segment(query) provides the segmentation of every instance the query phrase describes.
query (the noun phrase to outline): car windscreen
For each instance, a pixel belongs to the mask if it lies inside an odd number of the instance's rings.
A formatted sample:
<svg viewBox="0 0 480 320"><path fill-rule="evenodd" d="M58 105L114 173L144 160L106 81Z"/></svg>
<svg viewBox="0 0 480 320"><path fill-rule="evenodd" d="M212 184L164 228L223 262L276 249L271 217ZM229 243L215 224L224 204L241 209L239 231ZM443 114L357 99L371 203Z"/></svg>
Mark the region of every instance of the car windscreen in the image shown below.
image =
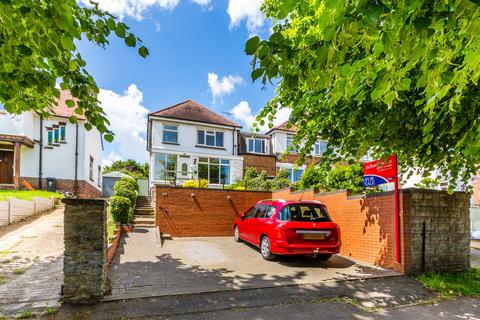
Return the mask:
<svg viewBox="0 0 480 320"><path fill-rule="evenodd" d="M280 210L277 217L278 220L288 221L309 222L327 222L331 221L327 209L324 205L318 204L290 204L292 205L287 205Z"/></svg>

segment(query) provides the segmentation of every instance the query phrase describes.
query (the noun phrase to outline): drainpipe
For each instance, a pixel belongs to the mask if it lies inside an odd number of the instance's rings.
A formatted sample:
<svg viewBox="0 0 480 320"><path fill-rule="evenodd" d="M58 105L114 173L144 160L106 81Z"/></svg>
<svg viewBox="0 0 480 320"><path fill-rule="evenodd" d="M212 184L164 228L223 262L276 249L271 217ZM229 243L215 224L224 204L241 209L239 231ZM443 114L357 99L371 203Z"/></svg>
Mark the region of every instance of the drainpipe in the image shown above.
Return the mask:
<svg viewBox="0 0 480 320"><path fill-rule="evenodd" d="M42 188L42 172L43 144L43 115L40 115L40 128L39 151L39 163L38 182L38 189L41 190Z"/></svg>
<svg viewBox="0 0 480 320"><path fill-rule="evenodd" d="M74 181L74 195L76 196L78 192L78 132L79 128L78 126L78 122L76 122L76 127L75 146L75 162Z"/></svg>
<svg viewBox="0 0 480 320"><path fill-rule="evenodd" d="M236 150L235 140L236 128L234 128L232 138L232 155L235 155L235 148Z"/></svg>

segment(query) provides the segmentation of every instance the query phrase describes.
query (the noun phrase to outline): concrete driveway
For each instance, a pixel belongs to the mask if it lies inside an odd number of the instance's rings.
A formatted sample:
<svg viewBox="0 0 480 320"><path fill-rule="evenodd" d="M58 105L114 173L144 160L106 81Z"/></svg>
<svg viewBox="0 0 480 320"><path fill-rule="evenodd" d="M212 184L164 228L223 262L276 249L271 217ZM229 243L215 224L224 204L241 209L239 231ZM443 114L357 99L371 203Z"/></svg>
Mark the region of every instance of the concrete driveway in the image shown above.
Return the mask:
<svg viewBox="0 0 480 320"><path fill-rule="evenodd" d="M136 228L134 232L125 236L110 269L112 293L106 300L205 292L272 287L286 285L307 284L398 275L395 272L352 260L338 255L327 261L322 261L309 257L279 257L273 261L264 261L255 247L245 243L237 243L230 237L177 238L165 241L161 248L155 228Z"/></svg>

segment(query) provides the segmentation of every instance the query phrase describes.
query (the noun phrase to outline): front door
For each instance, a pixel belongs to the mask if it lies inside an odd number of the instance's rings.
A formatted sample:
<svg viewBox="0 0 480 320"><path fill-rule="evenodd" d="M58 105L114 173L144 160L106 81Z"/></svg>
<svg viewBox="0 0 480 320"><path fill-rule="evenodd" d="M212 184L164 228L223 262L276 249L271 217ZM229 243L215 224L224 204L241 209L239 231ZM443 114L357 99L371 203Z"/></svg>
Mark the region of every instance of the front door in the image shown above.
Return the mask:
<svg viewBox="0 0 480 320"><path fill-rule="evenodd" d="M189 157L183 156L179 156L178 159L177 176L177 180L179 180L179 182L183 182L187 180L192 179L191 172L191 158Z"/></svg>
<svg viewBox="0 0 480 320"><path fill-rule="evenodd" d="M14 152L12 151L4 151L0 150L0 184L13 184L13 176L14 172L13 168L14 158Z"/></svg>

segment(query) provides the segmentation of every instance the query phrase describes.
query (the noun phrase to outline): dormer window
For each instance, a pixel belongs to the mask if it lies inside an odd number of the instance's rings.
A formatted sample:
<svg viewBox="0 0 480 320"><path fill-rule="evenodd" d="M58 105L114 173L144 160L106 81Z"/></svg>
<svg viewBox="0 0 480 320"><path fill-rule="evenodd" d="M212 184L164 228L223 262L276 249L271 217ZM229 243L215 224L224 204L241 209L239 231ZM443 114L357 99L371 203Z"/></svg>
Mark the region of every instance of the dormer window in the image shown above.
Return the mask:
<svg viewBox="0 0 480 320"><path fill-rule="evenodd" d="M267 152L266 146L267 147L266 141L265 139L251 138L247 138L247 150L249 153L253 153L266 154Z"/></svg>
<svg viewBox="0 0 480 320"><path fill-rule="evenodd" d="M166 143L170 143L177 144L178 142L178 125L164 124L163 125L163 142Z"/></svg>

